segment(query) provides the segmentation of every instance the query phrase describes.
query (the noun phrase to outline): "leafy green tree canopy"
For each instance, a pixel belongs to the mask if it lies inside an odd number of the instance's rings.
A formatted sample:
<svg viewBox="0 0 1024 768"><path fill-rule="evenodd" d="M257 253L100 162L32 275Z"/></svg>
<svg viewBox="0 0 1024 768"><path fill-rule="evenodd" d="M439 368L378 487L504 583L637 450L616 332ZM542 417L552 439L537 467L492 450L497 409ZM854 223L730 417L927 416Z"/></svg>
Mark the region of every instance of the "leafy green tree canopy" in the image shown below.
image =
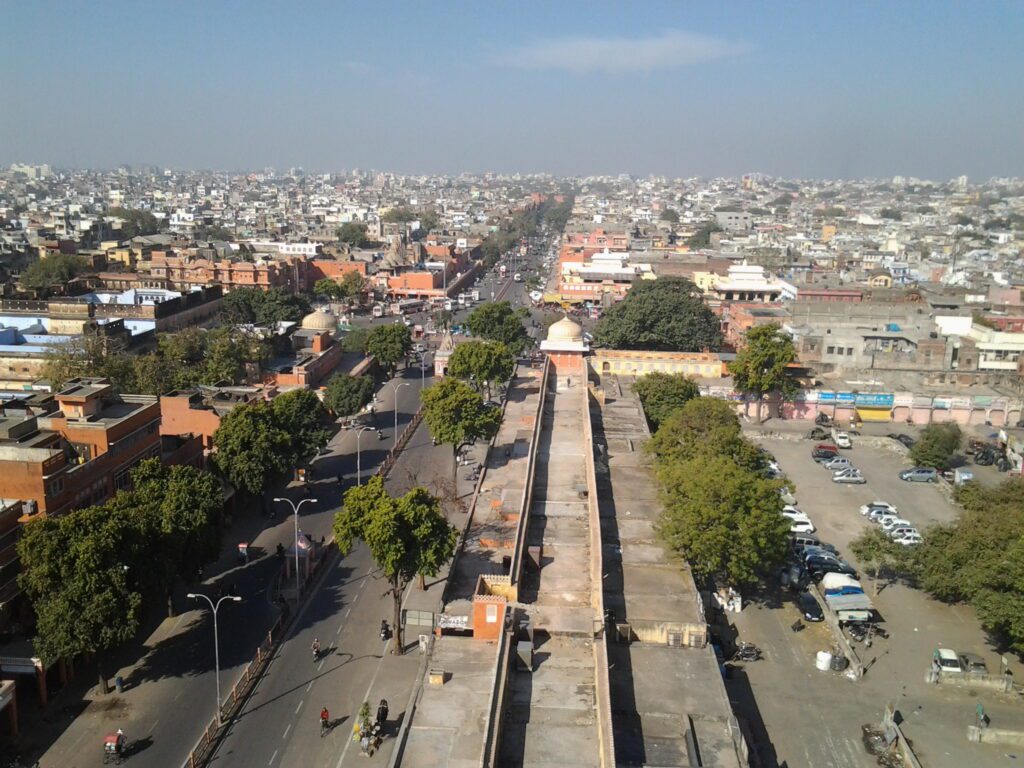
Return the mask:
<svg viewBox="0 0 1024 768"><path fill-rule="evenodd" d="M797 359L796 351L791 337L775 323L751 328L746 332L744 346L740 349L734 362L728 368L733 375L735 385L740 391L756 396L759 405L765 395L775 392L792 395L798 387L787 374L787 367Z"/></svg>
<svg viewBox="0 0 1024 768"><path fill-rule="evenodd" d="M366 354L370 330L365 328L357 327L343 335L341 342L342 349L346 352L353 353Z"/></svg>
<svg viewBox="0 0 1024 768"><path fill-rule="evenodd" d="M55 286L64 286L66 283L89 269L89 261L81 256L59 253L52 253L30 264L21 276L20 283L24 288L34 290L45 290Z"/></svg>
<svg viewBox="0 0 1024 768"><path fill-rule="evenodd" d="M712 233L723 231L722 229L716 222L710 222L702 225L696 230L694 234L687 239L686 243L689 248L706 248L710 245Z"/></svg>
<svg viewBox="0 0 1024 768"><path fill-rule="evenodd" d="M290 437L289 463L293 467L308 462L328 441L330 434L325 427L328 417L324 405L313 391L306 389L296 389L276 396L271 402L270 406L274 424Z"/></svg>
<svg viewBox="0 0 1024 768"><path fill-rule="evenodd" d="M695 397L670 413L663 421L645 448L658 459L657 467L714 454L727 456L742 467L752 472L760 472L765 466L764 456L752 443L743 437L740 424L733 407L728 401L711 397Z"/></svg>
<svg viewBox="0 0 1024 768"><path fill-rule="evenodd" d="M638 379L633 387L639 398L652 429L656 430L673 412L701 394L695 382L683 374L670 374L662 372L652 372Z"/></svg>
<svg viewBox="0 0 1024 768"><path fill-rule="evenodd" d="M394 370L398 363L408 355L412 348L411 332L403 323L388 323L390 324L376 326L369 333L366 343L366 350L368 354L373 356L379 363L390 371Z"/></svg>
<svg viewBox="0 0 1024 768"><path fill-rule="evenodd" d="M595 333L596 341L605 346L618 349L695 352L719 349L723 342L719 320L705 303L698 289L691 281L681 278L660 278L656 280L637 280L624 299L607 310Z"/></svg>
<svg viewBox="0 0 1024 768"><path fill-rule="evenodd" d="M951 423L930 424L922 431L918 440L910 450L910 455L915 464L919 466L941 469L948 467L952 458L959 451L962 440L962 431L957 423Z"/></svg>
<svg viewBox="0 0 1024 768"><path fill-rule="evenodd" d="M501 422L501 409L486 406L482 397L467 384L459 379L447 377L425 389L421 396L425 421L434 439L439 442L450 444L456 454L463 447L479 439L489 439L497 433Z"/></svg>
<svg viewBox="0 0 1024 768"><path fill-rule="evenodd" d="M485 340L502 343L514 354L520 354L529 343L529 337L521 317L516 314L507 300L500 302L490 302L482 304L471 312L466 321L467 326L472 334Z"/></svg>
<svg viewBox="0 0 1024 768"><path fill-rule="evenodd" d="M395 652L401 653L404 645L402 634L401 603L405 588L413 578L426 576L435 576L453 554L457 538L457 530L446 521L437 499L422 488L414 488L402 497L392 498L385 489L382 478L375 476L364 485L351 488L345 494L342 509L336 514L333 524L335 539L342 554L349 554L357 539L365 542L374 560L388 580L394 608L393 625L396 635Z"/></svg>
<svg viewBox="0 0 1024 768"><path fill-rule="evenodd" d="M755 584L763 574L784 560L789 546L789 520L781 514L780 483L753 474L725 456L710 456L673 463L662 470L664 506L658 529L664 541L686 560L696 575L725 579L729 583L741 586Z"/></svg>
<svg viewBox="0 0 1024 768"><path fill-rule="evenodd" d="M307 299L301 295L291 294L279 288L272 288L266 291L256 288L245 287L233 289L223 297L222 310L228 321L232 323L266 325L284 321L299 322L310 310L310 305Z"/></svg>
<svg viewBox="0 0 1024 768"><path fill-rule="evenodd" d="M367 235L367 227L365 223L359 222L346 222L337 230L337 237L339 241L347 244L354 248L360 248L370 244Z"/></svg>
<svg viewBox="0 0 1024 768"><path fill-rule="evenodd" d="M676 210L669 208L665 208L660 212L659 217L660 220L675 224L679 222L679 215Z"/></svg>
<svg viewBox="0 0 1024 768"><path fill-rule="evenodd" d="M128 209L121 207L115 207L108 211L109 215L122 220L121 231L122 239L130 239L136 237L157 234L160 230L159 220L150 212L136 209Z"/></svg>
<svg viewBox="0 0 1024 768"><path fill-rule="evenodd" d="M373 380L366 376L335 375L328 382L324 396L324 405L338 417L350 416L360 411L372 398L374 387Z"/></svg>
<svg viewBox="0 0 1024 768"><path fill-rule="evenodd" d="M486 386L489 393L492 384L507 381L512 375L515 365L515 357L503 343L471 340L456 345L448 360L448 374L470 382L478 392Z"/></svg>
<svg viewBox="0 0 1024 768"><path fill-rule="evenodd" d="M236 487L254 496L262 492L272 479L285 474L291 469L292 443L291 436L278 425L269 403L260 402L235 407L224 416L213 437L215 449L213 456L214 464L224 477Z"/></svg>

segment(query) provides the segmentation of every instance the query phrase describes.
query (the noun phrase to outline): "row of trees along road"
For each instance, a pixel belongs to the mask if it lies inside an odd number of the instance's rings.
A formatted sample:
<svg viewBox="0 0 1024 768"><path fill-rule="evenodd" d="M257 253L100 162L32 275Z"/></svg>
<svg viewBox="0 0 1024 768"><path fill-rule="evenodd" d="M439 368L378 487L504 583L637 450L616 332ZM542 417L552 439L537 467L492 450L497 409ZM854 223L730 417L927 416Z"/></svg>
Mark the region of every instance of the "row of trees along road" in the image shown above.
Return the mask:
<svg viewBox="0 0 1024 768"><path fill-rule="evenodd" d="M180 577L191 578L204 563L216 558L219 548L218 518L223 505L223 490L215 476L188 466L162 467L158 459L149 459L131 471L132 489L118 492L109 502L53 517L41 517L26 524L17 548L22 570L17 580L32 604L37 620L35 648L47 665L60 658L71 659L86 653L95 655L103 693L108 692L104 663L107 652L133 637L140 626L144 598L165 595L171 611L170 593Z"/></svg>
<svg viewBox="0 0 1024 768"><path fill-rule="evenodd" d="M636 280L625 298L607 310L595 331L595 342L606 347L621 349L683 352L695 352L720 349L723 343L719 320L705 303L699 289L689 280L682 278L660 278L656 280Z"/></svg>
<svg viewBox="0 0 1024 768"><path fill-rule="evenodd" d="M422 590L426 576L436 576L442 567L453 555L458 531L446 521L437 499L421 487L414 488L403 496L395 498L387 494L382 477L375 476L362 486L352 487L345 493L341 510L335 516L333 530L340 552L347 556L357 539L365 542L374 560L388 580L394 608L392 624L396 635L392 652L401 654L404 644L401 619L402 596L407 585L418 576Z"/></svg>
<svg viewBox="0 0 1024 768"><path fill-rule="evenodd" d="M174 333L160 334L155 351L140 355L129 353L122 342L93 333L84 334L47 352L41 375L58 388L70 379L83 376L97 376L109 379L116 391L124 393L158 395L203 384L207 385L240 383L248 378L248 370L259 366L270 354L270 348L266 341L256 334L238 328L223 327L208 330L191 328Z"/></svg>
<svg viewBox="0 0 1024 768"><path fill-rule="evenodd" d="M239 490L257 496L273 481L286 476L299 466L306 463L327 443L330 434L326 427L328 416L325 406L311 390L300 389L285 393L268 402L260 401L236 407L224 416L213 437L214 447L213 461L218 470Z"/></svg>
<svg viewBox="0 0 1024 768"><path fill-rule="evenodd" d="M784 560L789 544L789 521L782 514L781 482L765 478L765 454L742 436L739 420L728 401L697 396L664 417L646 449L655 457L655 470L661 488L663 511L657 528L664 542L688 562L694 575L741 587L751 585Z"/></svg>
<svg viewBox="0 0 1024 768"><path fill-rule="evenodd" d="M1024 656L1024 479L1012 478L995 487L984 487L973 481L956 488L955 498L963 507L963 512L955 522L931 526L923 532L923 543L914 547L899 546L874 527L863 533L851 545L854 556L878 577L887 573L905 579L939 600L950 603L966 603L974 609L983 628L990 633L997 646Z"/></svg>

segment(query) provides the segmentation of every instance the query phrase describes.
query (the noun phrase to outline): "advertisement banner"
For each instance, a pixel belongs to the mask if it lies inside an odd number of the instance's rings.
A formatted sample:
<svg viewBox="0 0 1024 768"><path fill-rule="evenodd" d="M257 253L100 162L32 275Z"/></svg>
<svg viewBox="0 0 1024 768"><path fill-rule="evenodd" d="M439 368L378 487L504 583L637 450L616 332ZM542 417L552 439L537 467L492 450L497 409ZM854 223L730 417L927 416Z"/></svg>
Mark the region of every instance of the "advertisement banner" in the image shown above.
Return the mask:
<svg viewBox="0 0 1024 768"><path fill-rule="evenodd" d="M856 402L856 394L849 392L840 392L820 391L818 397L818 403L853 404Z"/></svg>
<svg viewBox="0 0 1024 768"><path fill-rule="evenodd" d="M932 407L937 410L949 410L952 405L952 398L946 397L935 397L932 401Z"/></svg>
<svg viewBox="0 0 1024 768"><path fill-rule="evenodd" d="M990 396L974 396L972 399L975 407L987 407L992 405L994 398Z"/></svg>
<svg viewBox="0 0 1024 768"><path fill-rule="evenodd" d="M951 398L951 407L955 409L968 409L972 408L972 399L968 397Z"/></svg>
<svg viewBox="0 0 1024 768"><path fill-rule="evenodd" d="M914 403L914 396L911 394L899 394L894 397L894 406L901 407L911 407Z"/></svg>
<svg viewBox="0 0 1024 768"><path fill-rule="evenodd" d="M887 393L885 394L876 393L866 394L857 394L855 400L857 406L861 406L877 408L889 408L893 407L895 400L895 395Z"/></svg>

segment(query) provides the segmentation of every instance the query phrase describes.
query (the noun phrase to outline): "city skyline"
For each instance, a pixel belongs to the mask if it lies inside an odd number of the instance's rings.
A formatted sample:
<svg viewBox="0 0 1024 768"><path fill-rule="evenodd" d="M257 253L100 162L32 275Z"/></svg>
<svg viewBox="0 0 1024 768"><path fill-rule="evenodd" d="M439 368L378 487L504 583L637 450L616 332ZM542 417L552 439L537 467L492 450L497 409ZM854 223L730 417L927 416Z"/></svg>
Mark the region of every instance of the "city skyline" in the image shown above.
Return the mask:
<svg viewBox="0 0 1024 768"><path fill-rule="evenodd" d="M808 4L733 6L727 14L709 5L650 3L638 8L604 4L531 5L524 12L454 3L440 8L392 3L344 10L318 5L283 12L267 3L141 7L118 3L71 6L42 3L4 8L11 43L0 54L0 67L12 75L0 124L0 162L50 163L55 166L110 168L125 164L232 170L302 167L314 172L373 167L402 174L551 173L560 176L616 175L734 176L753 171L784 178L882 178L900 175L941 181L965 174L973 180L1024 175L1024 59L1014 45L1023 27L1013 4L814 7Z"/></svg>

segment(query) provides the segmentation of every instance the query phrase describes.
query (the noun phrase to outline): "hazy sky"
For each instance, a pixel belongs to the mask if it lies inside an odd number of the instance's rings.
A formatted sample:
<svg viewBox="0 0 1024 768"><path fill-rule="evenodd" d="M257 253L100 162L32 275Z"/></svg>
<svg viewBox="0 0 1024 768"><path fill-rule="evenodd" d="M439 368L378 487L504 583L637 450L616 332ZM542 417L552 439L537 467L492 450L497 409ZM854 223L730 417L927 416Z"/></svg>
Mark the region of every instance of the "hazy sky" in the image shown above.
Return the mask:
<svg viewBox="0 0 1024 768"><path fill-rule="evenodd" d="M943 180L966 172L973 179L1024 174L1024 2L662 2L529 2L525 0L310 2L185 2L57 2L0 0L0 163L19 161L94 168L146 162L184 168L238 169L297 166L324 171L370 167L401 172L546 171L558 174L618 173L714 176L756 171L790 177L918 176Z"/></svg>

